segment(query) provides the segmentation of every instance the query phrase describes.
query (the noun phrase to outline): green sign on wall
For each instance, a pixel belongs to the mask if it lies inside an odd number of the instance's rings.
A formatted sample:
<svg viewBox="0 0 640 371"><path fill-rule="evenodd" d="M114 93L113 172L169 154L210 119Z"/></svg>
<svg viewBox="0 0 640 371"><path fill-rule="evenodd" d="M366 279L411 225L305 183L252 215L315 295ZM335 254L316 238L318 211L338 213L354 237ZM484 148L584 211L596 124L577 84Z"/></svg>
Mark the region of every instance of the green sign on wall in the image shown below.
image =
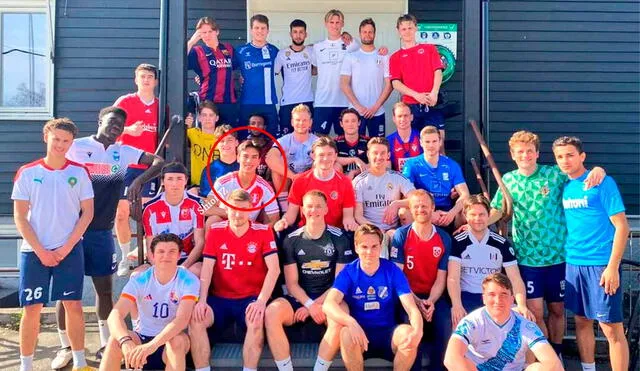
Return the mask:
<svg viewBox="0 0 640 371"><path fill-rule="evenodd" d="M419 23L416 35L417 42L422 43L426 43L436 45L441 57L442 62L444 66L443 75L443 83L447 81L453 76L455 69L455 65L457 53L457 24L441 23Z"/></svg>

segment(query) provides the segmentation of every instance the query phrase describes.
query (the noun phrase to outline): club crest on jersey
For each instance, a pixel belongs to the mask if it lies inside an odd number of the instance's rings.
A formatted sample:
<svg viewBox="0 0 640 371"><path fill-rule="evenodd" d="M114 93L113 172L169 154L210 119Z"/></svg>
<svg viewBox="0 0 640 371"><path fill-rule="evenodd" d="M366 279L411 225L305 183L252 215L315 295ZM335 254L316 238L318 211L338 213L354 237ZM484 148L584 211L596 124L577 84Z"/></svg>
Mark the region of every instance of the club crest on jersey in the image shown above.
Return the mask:
<svg viewBox="0 0 640 371"><path fill-rule="evenodd" d="M68 184L72 187L74 187L77 183L78 182L77 178L72 176L68 178Z"/></svg>
<svg viewBox="0 0 640 371"><path fill-rule="evenodd" d="M179 303L179 299L177 295L174 291L171 291L169 296L169 300L174 304L178 304Z"/></svg>
<svg viewBox="0 0 640 371"><path fill-rule="evenodd" d="M368 286L370 287L367 290L367 300L375 300L376 298L376 291L372 286Z"/></svg>
<svg viewBox="0 0 640 371"><path fill-rule="evenodd" d="M111 172L114 174L118 172L120 170L120 166L116 164L113 164L111 168Z"/></svg>
<svg viewBox="0 0 640 371"><path fill-rule="evenodd" d="M421 48L417 50L418 54L424 54L424 52L425 52L423 48Z"/></svg>
<svg viewBox="0 0 640 371"><path fill-rule="evenodd" d="M249 61L245 61L244 64L246 70L250 70L251 68L251 62Z"/></svg>
<svg viewBox="0 0 640 371"><path fill-rule="evenodd" d="M446 173L442 173L443 180L448 181L449 181L449 174L445 172Z"/></svg>
<svg viewBox="0 0 640 371"><path fill-rule="evenodd" d="M387 297L388 295L388 287L384 286L379 286L378 289L378 297L381 299L383 299Z"/></svg>
<svg viewBox="0 0 640 371"><path fill-rule="evenodd" d="M547 185L543 186L540 190L540 194L541 194L546 197L550 192L550 190L548 186Z"/></svg>
<svg viewBox="0 0 640 371"><path fill-rule="evenodd" d="M285 54L286 57L290 57L291 53L290 51L286 51Z"/></svg>
<svg viewBox="0 0 640 371"><path fill-rule="evenodd" d="M91 157L93 153L91 152L87 152L87 157L91 158Z"/></svg>
<svg viewBox="0 0 640 371"><path fill-rule="evenodd" d="M442 248L438 246L434 246L433 249L433 256L437 258L438 256L439 258L442 253Z"/></svg>
<svg viewBox="0 0 640 371"><path fill-rule="evenodd" d="M418 146L416 144L412 144L411 147L412 151L414 151L414 152L418 150Z"/></svg>
<svg viewBox="0 0 640 371"><path fill-rule="evenodd" d="M189 215L189 210L187 209L181 209L181 215L184 219L185 218Z"/></svg>
<svg viewBox="0 0 640 371"><path fill-rule="evenodd" d="M254 253L257 251L257 244L253 242L250 242L247 246L247 250L248 252L253 254Z"/></svg>
<svg viewBox="0 0 640 371"><path fill-rule="evenodd" d="M166 213L167 212L163 211L161 213L162 218L165 218L166 217Z"/></svg>
<svg viewBox="0 0 640 371"><path fill-rule="evenodd" d="M303 56L305 59L309 59L309 57L307 53L305 52L303 52Z"/></svg>
<svg viewBox="0 0 640 371"><path fill-rule="evenodd" d="M336 191L332 191L330 195L330 198L333 200L337 200L338 198L338 192Z"/></svg>
<svg viewBox="0 0 640 371"><path fill-rule="evenodd" d="M222 49L222 54L226 56L229 56L230 54L228 50L224 49L223 51Z"/></svg>
<svg viewBox="0 0 640 371"><path fill-rule="evenodd" d="M335 252L335 248L330 244L326 244L328 245L322 246L322 248L324 253L328 256L333 256Z"/></svg>
<svg viewBox="0 0 640 371"><path fill-rule="evenodd" d="M120 159L120 153L118 151L114 151L112 155L113 156L113 160L115 161L119 161Z"/></svg>
<svg viewBox="0 0 640 371"><path fill-rule="evenodd" d="M393 190L393 185L392 183L388 183L386 187L387 187L388 190Z"/></svg>

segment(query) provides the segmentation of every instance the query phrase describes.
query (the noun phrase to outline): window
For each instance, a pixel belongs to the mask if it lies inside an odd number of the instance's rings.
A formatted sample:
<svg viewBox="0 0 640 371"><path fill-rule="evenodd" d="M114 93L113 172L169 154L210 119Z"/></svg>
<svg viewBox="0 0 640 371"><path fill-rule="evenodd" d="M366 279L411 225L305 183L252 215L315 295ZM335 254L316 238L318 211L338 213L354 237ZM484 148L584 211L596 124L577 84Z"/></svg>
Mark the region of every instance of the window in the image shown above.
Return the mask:
<svg viewBox="0 0 640 371"><path fill-rule="evenodd" d="M0 42L2 53L0 59L0 119L49 119L53 113L53 87L52 38L49 7L46 1L24 0L22 1L0 1ZM16 3L16 6L6 5Z"/></svg>

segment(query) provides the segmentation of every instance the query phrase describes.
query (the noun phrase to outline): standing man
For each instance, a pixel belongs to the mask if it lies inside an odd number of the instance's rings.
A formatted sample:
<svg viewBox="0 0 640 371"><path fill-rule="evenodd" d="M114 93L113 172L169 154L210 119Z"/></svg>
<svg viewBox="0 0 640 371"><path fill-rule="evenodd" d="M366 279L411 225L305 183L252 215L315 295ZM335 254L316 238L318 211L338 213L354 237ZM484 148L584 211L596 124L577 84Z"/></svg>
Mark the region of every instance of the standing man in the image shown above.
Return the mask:
<svg viewBox="0 0 640 371"><path fill-rule="evenodd" d="M358 227L355 233L355 248L359 258L345 267L337 277L333 287L329 292L323 306L324 311L330 321L334 321L342 327L340 334L341 341L340 346L342 358L348 370L364 370L364 358L382 358L392 362L395 370L409 370L416 359L417 352L423 333L422 319L407 280L398 267L386 259L380 259L380 252L383 235L382 231L372 225L366 224ZM409 318L409 324L398 323L396 316L400 308L400 303ZM348 311L343 308L344 302L348 306Z"/></svg>
<svg viewBox="0 0 640 371"><path fill-rule="evenodd" d="M202 17L197 22L194 33L187 43L188 68L194 71L200 80L199 89L199 98L201 102L207 100L211 101L217 106L221 123L237 126L238 118L237 102L235 93L234 70L239 68L233 47L228 43L219 42L220 28L212 17ZM200 40L202 44L197 45Z"/></svg>
<svg viewBox="0 0 640 371"><path fill-rule="evenodd" d="M419 131L427 125L435 126L439 129L444 144L445 130L445 119L441 111L434 108L437 104L438 95L442 81L443 65L436 47L430 44L418 44L416 40L417 22L416 17L410 14L406 14L398 18L396 27L401 40L401 49L395 52L390 59L390 78L393 86L402 96L402 101L410 106L414 118L413 127Z"/></svg>
<svg viewBox="0 0 640 371"><path fill-rule="evenodd" d="M343 166L344 172L350 179L352 179L366 169L368 160L366 156L368 137L358 131L361 124L360 116L354 108L348 108L342 111L340 118L340 125L344 131L344 135L339 136L335 139L338 150L338 154L337 163Z"/></svg>
<svg viewBox="0 0 640 371"><path fill-rule="evenodd" d="M444 364L450 370L473 371L477 370L560 371L564 370L562 363L548 343L541 330L532 322L510 309L514 302L513 289L508 277L501 273L494 273L484 278L482 282L482 295L485 306L474 311L461 320L448 343ZM528 351L532 352L538 361L527 365L525 357Z"/></svg>
<svg viewBox="0 0 640 371"><path fill-rule="evenodd" d="M97 133L91 136L75 139L67 155L68 159L85 165L89 171L95 196L95 210L93 219L83 237L85 275L91 276L96 295L96 308L101 347L96 354L96 358L100 359L110 336L106 321L113 307L112 290L112 275L116 271L117 261L112 232L116 210L123 185L126 169L132 164L141 164L149 166L140 176L133 180L128 192L129 201L133 203L139 198L142 185L157 175L162 167L163 159L152 154L130 146L116 143L116 139L122 134L127 115L123 109L116 107L106 107L99 112ZM58 303L57 308L59 330L66 330L66 325L63 306ZM63 351L56 358L67 359ZM60 335L63 348L66 335Z"/></svg>
<svg viewBox="0 0 640 371"><path fill-rule="evenodd" d="M261 113L266 119L267 131L276 136L278 129L278 116L276 110L277 98L275 86L275 61L279 49L266 41L269 31L269 21L267 17L261 14L256 14L250 18L251 34L252 41L237 49L237 57L243 80L242 94L240 100L240 126L247 126L251 115L255 113ZM244 138L246 134L241 133L239 137Z"/></svg>
<svg viewBox="0 0 640 371"><path fill-rule="evenodd" d="M575 137L562 137L555 140L552 147L555 158L560 168L570 179L563 192L562 200L566 217L568 234L565 247L566 253L566 285L565 306L575 314L577 342L583 370L595 370L595 341L592 321L597 320L609 344L609 355L612 371L620 371L627 370L629 366L629 350L623 328L622 293L620 289L620 262L623 256L629 233L629 228L621 196L614 180L607 175L599 186L586 190L583 183L590 172L583 166L587 154L583 151L581 140Z"/></svg>
<svg viewBox="0 0 640 371"><path fill-rule="evenodd" d="M243 371L256 371L264 343L264 318L265 308L275 286L280 271L277 250L272 231L265 225L254 223L249 220L249 213L240 209L251 207L250 194L242 189L237 189L228 196L227 201L235 208L228 208L227 221L213 224L207 236L201 277L200 300L194 309L189 329L194 364L196 369L200 371L209 370L211 346L215 339L208 338L221 333L230 325L236 324L247 330L243 347ZM207 328L212 326L212 330L208 337Z"/></svg>
<svg viewBox="0 0 640 371"><path fill-rule="evenodd" d="M420 133L420 142L425 154L407 160L403 169L403 175L413 183L417 189L425 189L434 196L436 210L433 223L444 228L451 233L458 226L462 224L462 209L464 201L469 197L469 191L462 173L461 167L453 160L446 156L440 154L442 140L440 131L435 126L425 126ZM452 196L454 189L459 196L454 203Z"/></svg>
<svg viewBox="0 0 640 371"><path fill-rule="evenodd" d="M72 144L78 130L74 123L66 118L48 120L43 129L47 152L44 158L21 167L16 174L11 197L14 202L14 223L23 240L20 255L20 286L19 291L20 305L24 308L20 321L20 371L31 371L40 327L40 314L43 307L50 300L59 300L67 310L66 315L69 322L69 337L65 336L67 351L73 357L73 370L92 370L86 364L84 346L84 319L81 302L84 278L82 236L92 219L94 210L93 191L87 170L84 166L67 160L65 156Z"/></svg>
<svg viewBox="0 0 640 371"><path fill-rule="evenodd" d="M392 112L393 121L396 127L396 131L387 137L390 147L390 154L391 168L396 171L402 172L405 163L408 159L422 154L423 150L420 144L420 136L419 131L412 129L413 116L408 105L402 102L398 102L393 105Z"/></svg>
<svg viewBox="0 0 640 371"><path fill-rule="evenodd" d="M127 114L124 131L118 139L119 143L133 147L149 153L155 153L157 145L158 113L158 100L155 95L155 88L157 84L158 72L155 66L148 64L140 64L135 71L135 82L138 92L120 96L113 105L122 108ZM133 162L126 170L123 191L120 197L116 214L115 231L122 254L122 258L118 267L118 276L125 276L129 271L129 263L126 257L131 248L130 209L130 204L127 198L127 191L134 179L142 174L149 166ZM150 198L154 197L157 191L157 184L155 180L145 183L142 192L143 202L147 202Z"/></svg>
<svg viewBox="0 0 640 371"><path fill-rule="evenodd" d="M120 298L109 316L109 326L111 333L103 361L100 366L100 371L115 371L121 369L121 362L124 361L126 368L156 370L160 369L173 370L182 370L186 369L185 359L190 347L189 337L184 332L188 325L194 307L199 295L199 282L197 277L185 268L177 265L183 246L181 238L171 232L154 236L149 247L150 255L154 261L154 266L132 277L124 287ZM139 317L137 324L132 331L128 330L125 320L128 315L136 313Z"/></svg>
<svg viewBox="0 0 640 371"><path fill-rule="evenodd" d="M376 29L375 22L370 18L366 18L360 23L359 30L361 45L360 49L346 55L341 68L341 89L350 103L350 107L355 108L362 118L360 129L360 134L365 135L368 130L368 137L380 136L385 137L385 111L383 106L392 91L392 87L389 78L389 57L380 55L374 44Z"/></svg>
<svg viewBox="0 0 640 371"><path fill-rule="evenodd" d="M303 45L307 36L307 26L305 22L299 19L296 19L291 22L290 27L291 45L288 47L279 51L276 58L275 69L275 74L281 74L283 81L282 94L282 98L280 102L279 115L280 128L279 135L282 136L291 133L293 129L291 125L291 112L296 105L301 104L305 104L312 112L313 110L312 74L315 74L315 68L312 64L313 47Z"/></svg>
<svg viewBox="0 0 640 371"><path fill-rule="evenodd" d="M339 335L340 330L333 321L326 322L326 317L322 310L323 303L337 275L355 256L348 240L339 228L326 225L325 216L328 211L326 196L321 191L311 190L304 195L302 210L307 222L304 226L289 234L284 240L283 246L284 254L284 275L288 294L273 301L267 308L265 318L267 337L276 365L280 371L293 371L289 348L289 343L283 327L311 319L318 325L326 325L327 329L320 344L314 371L326 371L330 366L339 348L340 340Z"/></svg>
<svg viewBox="0 0 640 371"><path fill-rule="evenodd" d="M442 362L446 348L446 342L451 333L450 312L450 306L443 294L446 288L448 258L451 251L451 239L446 232L432 224L431 215L434 210L434 202L431 194L423 190L414 190L408 195L409 207L413 220L412 224L398 228L393 237L391 244L390 260L403 270L413 293L413 298L422 315L422 319L432 335L432 343L430 357L430 370L442 370Z"/></svg>
<svg viewBox="0 0 640 371"><path fill-rule="evenodd" d="M340 73L343 60L348 52L356 51L359 46L357 42L345 43L342 38L342 29L344 25L344 15L340 10L332 9L326 13L324 20L328 38L313 45L312 62L317 68L318 74L314 107L314 121L313 132L317 134L329 134L333 126L336 135L341 135L343 132L339 125L340 112L348 106L348 101L340 86Z"/></svg>
<svg viewBox="0 0 640 371"><path fill-rule="evenodd" d="M536 323L542 330L556 352L560 357L564 335L565 262L566 220L562 204L562 192L569 178L556 166L538 164L540 141L538 135L527 131L517 131L509 139L510 154L518 169L503 174L503 181L513 200L512 240L521 275L527 290L527 306L536 318ZM490 225L501 219L503 195L499 188L492 201L489 221ZM600 183L605 175L603 169L595 167L584 182L587 188ZM545 300L548 314L547 323L544 317L544 304Z"/></svg>

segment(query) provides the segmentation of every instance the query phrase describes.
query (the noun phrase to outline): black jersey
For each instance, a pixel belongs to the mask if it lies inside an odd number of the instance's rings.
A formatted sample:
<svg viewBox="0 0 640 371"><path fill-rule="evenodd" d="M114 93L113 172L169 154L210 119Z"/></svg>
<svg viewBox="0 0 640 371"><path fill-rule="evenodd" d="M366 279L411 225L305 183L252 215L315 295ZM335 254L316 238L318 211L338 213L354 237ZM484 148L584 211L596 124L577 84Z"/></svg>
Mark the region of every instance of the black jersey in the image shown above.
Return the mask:
<svg viewBox="0 0 640 371"><path fill-rule="evenodd" d="M366 163L368 163L367 152L367 145L369 138L365 136L360 135L357 141L352 143L347 141L343 135L339 136L335 139L338 151L338 157L357 157ZM352 170L358 169L356 163L347 165L344 172L346 173Z"/></svg>

